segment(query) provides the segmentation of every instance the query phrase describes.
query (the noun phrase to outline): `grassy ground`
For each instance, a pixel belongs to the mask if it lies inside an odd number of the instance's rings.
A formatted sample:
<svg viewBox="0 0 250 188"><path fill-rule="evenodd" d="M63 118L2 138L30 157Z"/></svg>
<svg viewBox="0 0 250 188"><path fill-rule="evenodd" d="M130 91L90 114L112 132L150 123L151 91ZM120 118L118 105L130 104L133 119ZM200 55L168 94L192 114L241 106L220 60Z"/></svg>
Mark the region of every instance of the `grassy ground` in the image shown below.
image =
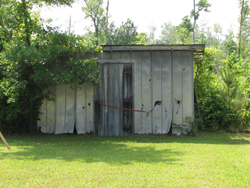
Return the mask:
<svg viewBox="0 0 250 188"><path fill-rule="evenodd" d="M200 133L197 137L144 136L112 137L65 135L58 136L50 135L20 136L4 136L13 150L8 150L1 141L0 144L0 187L113 187L250 187L250 134L207 133Z"/></svg>

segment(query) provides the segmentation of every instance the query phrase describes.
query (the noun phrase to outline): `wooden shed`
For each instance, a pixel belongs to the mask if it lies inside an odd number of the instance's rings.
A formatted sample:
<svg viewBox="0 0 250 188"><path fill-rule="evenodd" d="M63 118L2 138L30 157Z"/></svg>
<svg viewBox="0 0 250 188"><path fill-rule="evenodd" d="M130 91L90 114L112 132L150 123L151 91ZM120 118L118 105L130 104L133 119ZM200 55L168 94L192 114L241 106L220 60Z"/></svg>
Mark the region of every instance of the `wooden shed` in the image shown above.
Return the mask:
<svg viewBox="0 0 250 188"><path fill-rule="evenodd" d="M55 94L55 101L50 101L44 100L41 109L40 119L38 125L43 133L53 133L57 134L72 133L76 130L77 134L95 133L99 135L112 135L116 136L120 135L139 134L168 134L172 125L172 134L187 133L190 129L190 124L186 123L186 119L193 120L194 116L194 97L193 74L193 61L203 59L204 45L162 45L142 46L130 45L128 46L102 46L103 53L88 53L82 56L77 54L76 58L82 58L99 57L97 62L100 72L96 75L101 81L97 87L87 83L78 89L72 90L69 85L62 84L49 88L44 92L49 92Z"/></svg>

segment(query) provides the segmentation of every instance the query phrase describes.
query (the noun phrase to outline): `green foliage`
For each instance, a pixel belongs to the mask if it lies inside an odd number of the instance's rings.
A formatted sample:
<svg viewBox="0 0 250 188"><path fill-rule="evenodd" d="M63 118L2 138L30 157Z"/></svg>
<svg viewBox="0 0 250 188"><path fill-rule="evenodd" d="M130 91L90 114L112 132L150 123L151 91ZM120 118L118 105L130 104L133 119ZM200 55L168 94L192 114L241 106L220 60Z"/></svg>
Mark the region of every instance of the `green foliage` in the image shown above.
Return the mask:
<svg viewBox="0 0 250 188"><path fill-rule="evenodd" d="M172 25L171 22L166 23L162 26L162 30L160 38L161 38L161 43L166 44L188 44L192 43L192 34L190 30L191 29L189 24L191 24L189 19L186 16L185 18L184 16L183 21L180 25L176 26Z"/></svg>
<svg viewBox="0 0 250 188"><path fill-rule="evenodd" d="M211 4L209 4L207 0L201 0L196 4L194 5L197 6L198 10L194 11L193 9L191 12L191 17L194 17L195 21L196 20L199 18L201 10L202 11L207 12L211 12L208 10L211 6Z"/></svg>
<svg viewBox="0 0 250 188"><path fill-rule="evenodd" d="M193 27L191 21L188 17L189 16L186 16L182 18L182 22L179 26L179 27L186 28L189 33L193 31Z"/></svg>
<svg viewBox="0 0 250 188"><path fill-rule="evenodd" d="M138 41L137 36L138 35L137 28L132 20L128 19L127 20L124 24L123 21L120 27L116 29L116 31L114 39L113 44L118 45L125 45L134 44Z"/></svg>
<svg viewBox="0 0 250 188"><path fill-rule="evenodd" d="M161 26L162 29L160 38L162 43L165 44L175 44L177 40L178 37L176 31L176 26L172 25L172 23L170 22L166 23L163 23L165 24Z"/></svg>
<svg viewBox="0 0 250 188"><path fill-rule="evenodd" d="M108 12L105 12L105 8L103 6L103 0L84 0L86 6L81 9L85 12L85 18L90 18L93 23L95 30L94 35L96 38L97 39L96 42L97 45L101 43L100 42L101 37L107 38L108 16ZM107 6L107 11L108 9L108 4Z"/></svg>
<svg viewBox="0 0 250 188"><path fill-rule="evenodd" d="M95 40L91 38L72 35L68 35L64 33L59 33L49 27L45 28L39 21L39 14L32 12L32 5L36 3L38 4L45 1L14 1L8 8L0 10L6 13L14 15L12 20L4 19L8 17L3 16L2 26L1 28L6 34L1 39L2 49L0 53L0 101L1 105L0 122L0 130L10 132L34 132L37 118L39 113L39 108L42 98L46 97L42 91L48 87L61 83L70 83L75 87L79 86L85 82L95 84L99 81L93 76L98 71L95 58L83 60L77 60L75 57L76 54L82 54L86 52L94 52L100 50L94 45ZM66 4L71 1L46 1L47 4Z"/></svg>
<svg viewBox="0 0 250 188"><path fill-rule="evenodd" d="M204 60L195 64L195 88L197 92L198 97L198 101L200 106L202 117L202 121L205 129L216 131L220 130L233 131L233 132L242 130L246 129L249 125L249 103L248 86L247 79L245 71L245 63L241 60L239 60L235 52L228 56L225 56L222 51L215 48L206 48L205 51Z"/></svg>

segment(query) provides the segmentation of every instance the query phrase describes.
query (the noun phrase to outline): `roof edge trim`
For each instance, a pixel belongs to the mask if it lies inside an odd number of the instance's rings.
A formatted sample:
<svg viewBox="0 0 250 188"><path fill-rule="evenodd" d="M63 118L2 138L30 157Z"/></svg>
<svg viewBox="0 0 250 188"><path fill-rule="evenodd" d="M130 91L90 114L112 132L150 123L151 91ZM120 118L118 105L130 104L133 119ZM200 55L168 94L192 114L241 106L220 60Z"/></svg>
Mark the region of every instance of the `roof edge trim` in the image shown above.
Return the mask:
<svg viewBox="0 0 250 188"><path fill-rule="evenodd" d="M102 49L105 53L105 51L166 51L164 50L169 51L204 51L205 47L205 45L203 44L194 44L192 45L104 45L103 44Z"/></svg>

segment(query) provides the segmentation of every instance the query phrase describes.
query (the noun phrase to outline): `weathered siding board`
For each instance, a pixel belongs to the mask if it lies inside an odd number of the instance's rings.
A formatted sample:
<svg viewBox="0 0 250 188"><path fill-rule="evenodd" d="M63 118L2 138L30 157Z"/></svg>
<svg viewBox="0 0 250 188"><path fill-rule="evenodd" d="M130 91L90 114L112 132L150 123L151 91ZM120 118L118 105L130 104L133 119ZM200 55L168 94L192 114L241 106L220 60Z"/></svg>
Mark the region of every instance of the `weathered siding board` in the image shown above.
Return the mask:
<svg viewBox="0 0 250 188"><path fill-rule="evenodd" d="M114 101L113 106L118 106L119 108L121 102L120 87L123 87L120 85L119 74L119 64L116 64L114 67L114 73L116 73L114 77L114 84L113 86L114 90L113 88L114 96ZM120 117L119 119L121 111L122 110L116 109L114 109L114 116L113 125L114 129L113 127L114 132L113 135L118 136L119 134L119 124L123 123L121 122L120 121Z"/></svg>
<svg viewBox="0 0 250 188"><path fill-rule="evenodd" d="M121 53L119 52L111 52L111 59L121 59Z"/></svg>
<svg viewBox="0 0 250 188"><path fill-rule="evenodd" d="M134 104L134 109L137 110L141 110L142 108L142 84L141 79L142 73L141 75L142 69L142 52L136 52L138 51L134 52L132 57L134 60L135 61L134 66ZM135 112L134 115L134 133L137 134L141 134L142 132L142 113L138 112Z"/></svg>
<svg viewBox="0 0 250 188"><path fill-rule="evenodd" d="M182 52L180 51L175 51L172 53L173 57L173 100L173 123L177 125L182 125L183 123L182 118L183 120L183 113L182 109L183 105L183 97L182 99L183 93L183 85L182 80L183 82L182 73ZM175 127L177 126L173 125L172 125L173 127L172 132L176 131Z"/></svg>
<svg viewBox="0 0 250 188"><path fill-rule="evenodd" d="M122 68L122 65L118 64L114 64L114 68L112 73L113 75L113 88L112 92L114 96L113 102L111 105L119 107L122 107L122 95L121 97L122 90L122 86L121 81L122 83L120 76L122 75L120 72L120 65ZM122 133L122 123L121 119L123 111L118 109L113 109L113 115L114 119L112 123L113 123L113 135L116 136L121 135ZM111 59L120 59L120 55L121 56L119 52L111 52ZM112 97L111 98L112 100Z"/></svg>
<svg viewBox="0 0 250 188"><path fill-rule="evenodd" d="M132 52L120 52L120 58L123 59L130 59L131 57Z"/></svg>
<svg viewBox="0 0 250 188"><path fill-rule="evenodd" d="M77 113L76 120L76 129L78 134L86 134L87 130L86 125L86 113L87 107L86 109L85 94L85 85L84 83L81 87L76 89L76 105L77 105L76 109Z"/></svg>
<svg viewBox="0 0 250 188"><path fill-rule="evenodd" d="M65 85L66 91L65 100L66 98L65 105L65 112L66 116L65 117L65 121L64 132L67 133L73 133L74 130L75 116L74 112L75 108L75 90L74 90L70 88L70 84L66 84L68 85Z"/></svg>
<svg viewBox="0 0 250 188"><path fill-rule="evenodd" d="M97 103L98 115L97 113L98 117L97 115L98 123L98 135L104 135L104 126L102 122L104 121L104 106L102 106L98 104ZM99 94L99 98L97 100L98 103L103 103L103 99L104 97L102 93L104 89L102 88L104 87L103 84L104 80L103 82L103 74L104 76L103 72L104 66L103 64L98 64L99 72L98 77L100 80L100 84L98 88Z"/></svg>
<svg viewBox="0 0 250 188"><path fill-rule="evenodd" d="M186 117L189 118L193 119L193 103L194 105L193 98L193 76L192 71L193 67L192 56L192 52L190 51L184 51L186 52L182 52L182 57L183 65L182 69L183 73L183 123L184 125L188 125L186 121ZM187 131L186 129L185 131Z"/></svg>
<svg viewBox="0 0 250 188"><path fill-rule="evenodd" d="M105 52L101 53L101 59L111 59L111 53L109 52Z"/></svg>
<svg viewBox="0 0 250 188"><path fill-rule="evenodd" d="M109 64L105 66L109 67L108 68L108 81L107 94L108 99L106 104L110 105L115 106L116 97L114 91L115 93L114 86L115 78L117 74L117 72L115 72L115 64L113 65ZM108 117L106 117L107 119L107 125L109 129L108 134L106 135L110 136L115 134L114 131L115 125L114 121L116 117L114 115L116 109L108 107Z"/></svg>
<svg viewBox="0 0 250 188"><path fill-rule="evenodd" d="M55 116L56 118L55 113L55 101L51 100L47 100L47 114L46 112L47 118L46 117L47 121L47 131L45 132L50 133L54 133L55 131ZM47 90L47 93L50 95L55 95L55 89L57 88L53 87L49 87Z"/></svg>
<svg viewBox="0 0 250 188"><path fill-rule="evenodd" d="M159 51L153 51L152 54L152 99L153 97L152 104L152 108L154 108L156 103L162 103L162 90L161 86L162 81L161 78L162 70L161 65L162 61L161 56L161 52ZM152 122L153 120L152 126L152 130L154 134L161 134L162 124L162 120L161 115L162 117L161 108L162 104L158 104L161 106L156 106L156 107L152 112Z"/></svg>
<svg viewBox="0 0 250 188"><path fill-rule="evenodd" d="M94 108L93 96L94 94L94 86L91 84L86 84L86 88L85 92L86 90L85 96L86 94L86 108L85 113L86 111L86 118L85 116L86 122L87 129L86 127L87 134L88 133L90 133L95 131L94 128L93 120L94 116L93 112Z"/></svg>
<svg viewBox="0 0 250 188"><path fill-rule="evenodd" d="M103 66L103 70L102 85L102 103L107 104L108 104L108 66ZM107 106L102 106L103 109L102 114L103 112L102 116L103 120L102 122L103 130L104 131L102 135L109 135L108 126L108 118L107 120L108 114L108 110L109 110Z"/></svg>
<svg viewBox="0 0 250 188"><path fill-rule="evenodd" d="M66 95L65 84L60 84L56 86L56 127L55 134L61 134L66 133L68 132L64 132L65 122L65 114L66 98L65 93Z"/></svg>
<svg viewBox="0 0 250 188"><path fill-rule="evenodd" d="M148 111L152 109L151 100L151 52L149 51L145 51L147 52L142 52L142 101L143 109L144 111ZM152 133L151 120L151 112L147 117L146 113L142 113L142 134L150 134Z"/></svg>
<svg viewBox="0 0 250 188"><path fill-rule="evenodd" d="M162 103L161 107L162 119L162 134L167 134L169 131L171 126L172 118L172 73L171 52L169 51L166 51L162 52L162 73L161 77L162 83L161 81L162 87L161 85L162 91Z"/></svg>
<svg viewBox="0 0 250 188"><path fill-rule="evenodd" d="M118 67L118 75L117 75L119 82L119 100L118 104L119 102L119 107L124 107L123 104L124 106L123 102L124 96L123 80L124 74L123 76L124 64L119 64ZM119 126L118 124L119 130L119 135L121 136L126 135L126 134L123 129L124 123L124 110L119 110Z"/></svg>

